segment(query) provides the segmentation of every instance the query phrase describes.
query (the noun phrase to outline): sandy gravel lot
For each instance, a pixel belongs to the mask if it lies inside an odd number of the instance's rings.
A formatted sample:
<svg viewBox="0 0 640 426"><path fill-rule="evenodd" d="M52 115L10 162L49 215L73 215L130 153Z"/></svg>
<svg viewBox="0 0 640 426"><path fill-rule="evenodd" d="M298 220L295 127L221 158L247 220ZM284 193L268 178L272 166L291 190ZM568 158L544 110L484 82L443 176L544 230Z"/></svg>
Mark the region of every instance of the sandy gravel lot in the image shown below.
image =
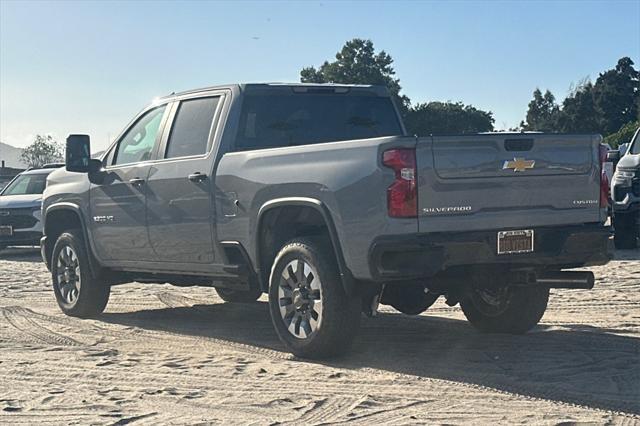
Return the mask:
<svg viewBox="0 0 640 426"><path fill-rule="evenodd" d="M301 361L284 352L271 326L266 303L235 305L222 303L213 289L134 284L115 287L105 314L99 320L81 320L64 316L56 306L48 275L35 250L13 249L0 255L0 422L10 424L28 423L101 424L213 423L236 424L318 424L511 423L554 424L580 422L627 424L640 423L640 251L618 252L616 261L606 267L593 268L598 279L594 291L556 290L540 326L527 336L482 335L471 329L458 308L451 308L439 302L424 315L410 318L387 309L377 318L363 320L363 329L351 355L339 361L323 363Z"/></svg>

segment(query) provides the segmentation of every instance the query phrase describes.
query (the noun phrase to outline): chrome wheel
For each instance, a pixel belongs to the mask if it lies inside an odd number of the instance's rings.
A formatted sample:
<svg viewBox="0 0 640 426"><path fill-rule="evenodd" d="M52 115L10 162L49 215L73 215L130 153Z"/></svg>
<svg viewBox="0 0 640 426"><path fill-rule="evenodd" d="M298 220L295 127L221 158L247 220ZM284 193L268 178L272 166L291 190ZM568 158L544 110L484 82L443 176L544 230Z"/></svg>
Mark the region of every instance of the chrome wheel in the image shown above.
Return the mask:
<svg viewBox="0 0 640 426"><path fill-rule="evenodd" d="M295 337L301 339L307 338L320 328L322 317L322 286L316 270L302 259L296 259L287 264L282 273L278 287L278 298L280 314L289 332Z"/></svg>
<svg viewBox="0 0 640 426"><path fill-rule="evenodd" d="M57 266L56 270L57 274L57 284L62 298L66 303L73 304L77 299L79 294L81 283L81 277L79 261L76 253L72 247L67 245L60 250L57 261Z"/></svg>

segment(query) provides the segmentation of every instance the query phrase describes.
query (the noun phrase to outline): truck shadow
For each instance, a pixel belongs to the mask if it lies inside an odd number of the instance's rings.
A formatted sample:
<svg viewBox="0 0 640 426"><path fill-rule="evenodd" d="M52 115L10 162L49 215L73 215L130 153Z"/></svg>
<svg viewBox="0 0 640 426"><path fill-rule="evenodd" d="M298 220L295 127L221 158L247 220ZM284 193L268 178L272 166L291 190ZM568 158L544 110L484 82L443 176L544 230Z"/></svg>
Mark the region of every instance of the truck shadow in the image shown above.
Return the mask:
<svg viewBox="0 0 640 426"><path fill-rule="evenodd" d="M372 368L423 378L446 380L473 387L480 386L527 396L583 405L596 408L640 414L640 338L613 334L606 330L569 324L562 328L540 326L525 336L482 334L474 330L466 321L430 316L411 317L387 313L372 319L363 319L361 331L352 351L344 358L327 362L313 361L309 363L348 369ZM204 338L211 338L284 353L284 349L273 330L266 302L248 305L228 304L198 305L122 313L104 313L101 320L111 323Z"/></svg>

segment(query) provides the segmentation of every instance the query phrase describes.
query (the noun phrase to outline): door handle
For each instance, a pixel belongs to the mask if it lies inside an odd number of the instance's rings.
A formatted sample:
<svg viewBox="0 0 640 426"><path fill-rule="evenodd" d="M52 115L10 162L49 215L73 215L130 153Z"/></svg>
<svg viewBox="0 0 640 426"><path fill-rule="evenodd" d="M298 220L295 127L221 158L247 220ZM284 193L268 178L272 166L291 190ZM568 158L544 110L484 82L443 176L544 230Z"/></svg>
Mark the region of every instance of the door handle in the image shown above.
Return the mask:
<svg viewBox="0 0 640 426"><path fill-rule="evenodd" d="M129 180L129 183L134 186L140 186L144 184L145 182L145 180L141 178L133 178Z"/></svg>
<svg viewBox="0 0 640 426"><path fill-rule="evenodd" d="M207 179L207 175L200 172L194 172L196 173L189 174L188 177L189 180L195 182L201 182Z"/></svg>

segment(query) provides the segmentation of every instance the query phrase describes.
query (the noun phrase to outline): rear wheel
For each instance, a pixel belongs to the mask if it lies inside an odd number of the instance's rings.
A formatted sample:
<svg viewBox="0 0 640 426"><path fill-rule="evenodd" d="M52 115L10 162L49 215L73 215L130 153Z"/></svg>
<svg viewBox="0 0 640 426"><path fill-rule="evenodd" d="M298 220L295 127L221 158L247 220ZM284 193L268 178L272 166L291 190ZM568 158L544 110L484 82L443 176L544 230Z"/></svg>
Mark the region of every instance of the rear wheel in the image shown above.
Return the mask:
<svg viewBox="0 0 640 426"><path fill-rule="evenodd" d="M279 337L290 352L301 357L318 359L343 354L350 347L359 327L361 310L360 299L355 295L349 295L345 292L338 270L335 258L329 244L320 239L300 238L289 241L280 251L274 262L270 277L269 304L272 321Z"/></svg>
<svg viewBox="0 0 640 426"><path fill-rule="evenodd" d="M257 289L252 289L245 291L223 288L216 288L216 291L220 298L226 302L233 303L251 303L255 302L259 299L263 292Z"/></svg>
<svg viewBox="0 0 640 426"><path fill-rule="evenodd" d="M54 293L60 309L67 315L85 318L96 316L103 312L108 302L111 287L93 274L89 265L89 257L82 236L82 230L76 229L64 232L58 237L52 253L51 268Z"/></svg>
<svg viewBox="0 0 640 426"><path fill-rule="evenodd" d="M461 300L460 305L464 314L470 323L478 329L484 332L497 333L524 334L535 326L541 319L546 309L549 296L549 289L540 287L503 287L494 289L483 288L479 289L472 289L470 294Z"/></svg>
<svg viewBox="0 0 640 426"><path fill-rule="evenodd" d="M618 214L614 214L613 223L615 232L614 237L614 241L616 249L635 249L637 246L638 229L637 220L637 215L630 213L620 213Z"/></svg>

